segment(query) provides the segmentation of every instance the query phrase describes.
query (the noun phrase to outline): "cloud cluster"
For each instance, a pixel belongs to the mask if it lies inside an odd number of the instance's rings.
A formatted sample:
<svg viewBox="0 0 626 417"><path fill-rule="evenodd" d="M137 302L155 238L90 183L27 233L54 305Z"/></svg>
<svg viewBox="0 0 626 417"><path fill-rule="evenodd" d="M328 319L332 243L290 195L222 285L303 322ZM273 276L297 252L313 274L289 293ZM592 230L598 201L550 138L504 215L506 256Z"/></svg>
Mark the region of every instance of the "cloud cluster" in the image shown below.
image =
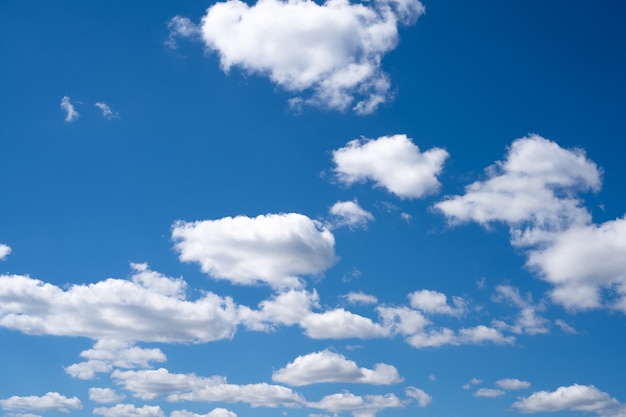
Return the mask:
<svg viewBox="0 0 626 417"><path fill-rule="evenodd" d="M272 380L294 386L300 386L326 382L362 383L376 385L386 385L398 383L403 380L394 366L382 363L375 364L374 369L359 368L355 362L347 359L343 355L327 350L296 357L294 361L273 373Z"/></svg>
<svg viewBox="0 0 626 417"><path fill-rule="evenodd" d="M0 326L34 335L80 336L95 339L107 339L170 342L202 342L231 338L235 332L238 319L236 306L230 298L224 298L208 292L198 299L193 301L186 299L183 293L186 285L182 280L167 277L139 265L131 280L110 279L86 285L72 285L66 289L25 276L17 275L0 275ZM78 374L86 371L88 377L91 371L81 365L74 369Z"/></svg>
<svg viewBox="0 0 626 417"><path fill-rule="evenodd" d="M68 413L71 410L82 409L82 402L76 397L69 398L57 392L49 392L42 396L13 396L7 399L0 400L0 408L8 410L21 410L47 412L52 411Z"/></svg>
<svg viewBox="0 0 626 417"><path fill-rule="evenodd" d="M563 149L558 144L536 135L530 135L513 142L504 161L497 162L487 170L488 179L467 186L464 195L449 197L434 205L454 223L475 221L486 226L494 222L502 222L510 227L512 244L527 249L527 265L554 287L550 293L552 300L572 310L596 308L605 306L626 312L626 217L599 224L592 223L590 214L577 194L586 191L598 191L601 186L601 170L579 149Z"/></svg>
<svg viewBox="0 0 626 417"><path fill-rule="evenodd" d="M556 412L561 411L573 411L590 412L602 417L618 417L626 415L626 406L615 399L605 392L601 391L592 385L583 385L575 384L568 386L562 386L554 391L539 391L534 393L528 397L522 398L513 404L512 407L524 413Z"/></svg>
<svg viewBox="0 0 626 417"><path fill-rule="evenodd" d="M277 288L301 287L302 283L298 275L312 275L321 273L335 263L334 237L330 231L317 222L303 215L295 213L261 215L254 218L242 216L192 222L176 222L171 233L182 261L199 263L202 270L217 279L224 279L236 284L253 285L262 282Z"/></svg>
<svg viewBox="0 0 626 417"><path fill-rule="evenodd" d="M375 187L383 188L401 198L419 198L437 191L441 187L437 177L441 172L445 161L449 155L447 151L439 148L435 148L422 152L404 133L391 136L383 136L376 139L351 140L345 147L333 151L334 172L338 181L343 184L348 185L369 180L373 182Z"/></svg>
<svg viewBox="0 0 626 417"><path fill-rule="evenodd" d="M350 107L358 114L370 113L389 99L390 81L382 69L382 58L398 44L398 26L412 24L426 10L418 0L377 0L370 3L350 3L344 0L329 0L322 4L309 0L266 0L250 5L238 0L227 0L210 6L198 27L188 19L176 15L169 23L170 35L166 43L174 47L176 37L202 38L208 50L216 52L219 56L222 69L227 72L234 66L248 73L266 76L273 82L287 91L297 94L312 91L310 96L298 96L290 100L291 105L312 105L337 110L344 110Z"/></svg>

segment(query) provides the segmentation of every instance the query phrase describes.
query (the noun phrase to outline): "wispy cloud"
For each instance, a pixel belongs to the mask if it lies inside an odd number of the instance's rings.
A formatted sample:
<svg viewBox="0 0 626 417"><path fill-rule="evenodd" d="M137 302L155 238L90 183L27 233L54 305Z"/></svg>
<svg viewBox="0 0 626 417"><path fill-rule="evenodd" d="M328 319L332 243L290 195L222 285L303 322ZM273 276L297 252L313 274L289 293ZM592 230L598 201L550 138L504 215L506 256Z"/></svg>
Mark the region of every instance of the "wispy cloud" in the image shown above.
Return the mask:
<svg viewBox="0 0 626 417"><path fill-rule="evenodd" d="M65 121L67 122L71 122L75 120L79 117L79 113L76 111L74 106L71 102L69 97L68 96L64 96L61 101L60 106L66 113Z"/></svg>
<svg viewBox="0 0 626 417"><path fill-rule="evenodd" d="M97 107L101 110L102 114L102 116L106 118L107 119L119 119L120 117L118 112L115 112L111 110L111 109L106 103L102 102L96 102L95 105Z"/></svg>

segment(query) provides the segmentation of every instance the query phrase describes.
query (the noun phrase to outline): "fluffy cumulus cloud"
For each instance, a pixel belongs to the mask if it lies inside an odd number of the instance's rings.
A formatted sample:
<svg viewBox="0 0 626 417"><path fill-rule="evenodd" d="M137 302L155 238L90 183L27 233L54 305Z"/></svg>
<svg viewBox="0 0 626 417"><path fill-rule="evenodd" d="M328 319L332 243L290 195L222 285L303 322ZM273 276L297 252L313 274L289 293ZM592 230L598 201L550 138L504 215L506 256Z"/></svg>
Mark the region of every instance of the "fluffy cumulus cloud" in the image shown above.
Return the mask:
<svg viewBox="0 0 626 417"><path fill-rule="evenodd" d="M308 275L319 274L334 264L335 260L334 246L335 242L333 234L317 222L303 215L294 213L261 215L254 218L244 216L230 217L213 220L175 223L171 233L182 261L199 263L202 270L217 279L224 279L237 284L250 285L262 282L278 288L298 287L302 285L299 275Z"/></svg>
<svg viewBox="0 0 626 417"><path fill-rule="evenodd" d="M414 308L428 314L442 314L456 316L464 315L466 303L461 297L453 297L452 299L454 306L449 305L445 294L436 291L428 290L419 290L409 294L410 305Z"/></svg>
<svg viewBox="0 0 626 417"><path fill-rule="evenodd" d="M200 35L208 50L216 52L219 56L222 69L227 72L234 66L246 72L266 76L274 83L297 96L290 100L291 105L312 105L339 110L351 107L359 114L368 114L389 99L390 80L381 67L383 56L398 45L398 25L413 23L425 10L419 0L377 0L370 3L353 4L345 0L329 0L322 5L310 0L266 0L250 5L238 0L226 0L209 7L199 27L179 15L169 22L170 36L167 43L173 47L177 36L196 38Z"/></svg>
<svg viewBox="0 0 626 417"><path fill-rule="evenodd" d="M531 384L527 381L511 378L507 378L505 379L501 379L495 382L499 388L507 390L517 390L529 388Z"/></svg>
<svg viewBox="0 0 626 417"><path fill-rule="evenodd" d="M102 116L107 119L119 119L120 117L118 112L112 110L106 103L102 102L96 102L94 106L100 109Z"/></svg>
<svg viewBox="0 0 626 417"><path fill-rule="evenodd" d="M553 301L573 310L607 307L626 311L626 217L599 224L593 224L590 214L577 194L586 191L598 191L601 186L601 170L579 149L565 149L553 142L537 135L532 135L513 141L505 159L496 163L487 170L488 178L484 181L478 181L466 187L465 195L448 197L434 206L455 223L473 221L486 225L500 221L510 227L512 244L527 250L527 265L553 286L550 295ZM528 308L521 313L530 314ZM529 320L538 318L528 316ZM535 329L541 331L541 325Z"/></svg>
<svg viewBox="0 0 626 417"><path fill-rule="evenodd" d="M193 301L186 299L184 292L186 285L181 279L171 278L150 270L140 264L136 266L131 280L111 278L91 284L74 285L63 288L25 276L17 275L0 275L0 326L35 335L81 336L96 339L174 342L202 342L230 338L235 334L238 317L237 308L231 298L224 298L208 292Z"/></svg>
<svg viewBox="0 0 626 417"><path fill-rule="evenodd" d="M473 396L480 397L494 398L505 395L505 391L498 389L485 388L481 388L474 392Z"/></svg>
<svg viewBox="0 0 626 417"><path fill-rule="evenodd" d="M534 393L528 397L520 399L511 406L524 413L556 412L561 411L577 411L594 413L600 416L613 417L618 417L626 415L626 407L607 393L601 391L592 385L581 385L576 384L569 386L562 386L554 391L539 391Z"/></svg>
<svg viewBox="0 0 626 417"><path fill-rule="evenodd" d="M414 387L407 387L405 391L407 397L411 398L417 401L420 407L425 407L429 405L432 401L432 396L431 396L421 389Z"/></svg>
<svg viewBox="0 0 626 417"><path fill-rule="evenodd" d="M77 410L82 408L82 402L76 397L69 398L57 392L49 392L42 396L13 396L6 399L0 400L0 407L7 410L20 410L46 412L61 412L68 413L72 410Z"/></svg>
<svg viewBox="0 0 626 417"><path fill-rule="evenodd" d="M137 407L132 404L118 404L112 408L98 407L93 410L93 414L100 415L104 417L165 417L165 415L159 406L153 406L145 405L142 407Z"/></svg>
<svg viewBox="0 0 626 417"><path fill-rule="evenodd" d="M581 202L573 193L588 190L598 191L601 184L600 172L596 164L587 159L583 151L577 149L571 150L563 149L557 144L537 135L532 135L513 142L504 161L499 161L487 169L488 180L477 181L467 186L464 195L449 197L434 206L443 213L453 222L475 221L484 224L497 221L504 222L515 228L530 224L534 228L539 227L550 230L560 230L572 224L583 224L589 221L589 213L581 206Z"/></svg>
<svg viewBox="0 0 626 417"><path fill-rule="evenodd" d="M326 382L336 382L359 383L378 385L385 385L399 383L402 379L394 366L382 363L376 364L373 369L359 368L355 362L347 359L342 355L328 350L324 350L297 357L294 361L272 374L272 380L294 386L300 386Z"/></svg>
<svg viewBox="0 0 626 417"><path fill-rule="evenodd" d="M69 97L68 96L64 96L61 101L60 105L61 109L65 111L66 112L65 121L67 122L71 122L75 120L79 117L79 113L76 111L74 106L71 102Z"/></svg>
<svg viewBox="0 0 626 417"><path fill-rule="evenodd" d="M373 417L381 410L392 408L404 408L404 403L398 397L393 394L381 395L374 395L358 396L348 392L342 392L323 397L319 402L312 402L308 403L309 407L331 412L336 413L349 412L355 417Z"/></svg>
<svg viewBox="0 0 626 417"><path fill-rule="evenodd" d="M369 318L353 313L342 308L338 308L321 313L312 313L304 317L300 324L305 330L306 335L314 339L338 339L359 338L364 339L386 337L390 335L389 329L384 327L379 324L374 322Z"/></svg>
<svg viewBox="0 0 626 417"><path fill-rule="evenodd" d="M283 386L263 383L239 385L235 384L229 384L224 377L217 376L207 377L196 376L195 374L173 374L163 368L155 370L124 371L116 370L111 375L113 380L135 396L144 400L153 400L164 396L166 401L175 402L183 401L210 402L246 403L254 407L298 406L304 403L304 398L290 389Z"/></svg>
<svg viewBox="0 0 626 417"><path fill-rule="evenodd" d="M329 223L330 227L339 227L346 226L352 229L357 228L367 228L367 223L374 220L374 216L369 212L365 210L355 201L340 201L342 202L337 202L330 208L329 212L332 217Z"/></svg>
<svg viewBox="0 0 626 417"><path fill-rule="evenodd" d="M237 414L231 411L224 408L216 408L208 413L204 414L198 414L185 410L179 410L173 411L170 415L170 417L237 417Z"/></svg>
<svg viewBox="0 0 626 417"><path fill-rule="evenodd" d="M441 173L444 163L448 156L448 152L439 148L435 148L422 152L404 133L391 136L385 136L370 140L366 139L350 141L345 147L333 151L334 172L339 182L348 185L369 180L373 182L375 187L383 188L401 198L419 198L437 191L440 186L437 176Z"/></svg>
<svg viewBox="0 0 626 417"><path fill-rule="evenodd" d="M5 244L1 244L0 242L0 260L4 260L11 252L11 247Z"/></svg>
<svg viewBox="0 0 626 417"><path fill-rule="evenodd" d="M364 305L371 304L375 304L379 301L375 296L361 292L351 292L342 297L349 303L352 304L359 304Z"/></svg>
<svg viewBox="0 0 626 417"><path fill-rule="evenodd" d="M527 263L530 267L536 269L544 279L555 286L551 294L553 300L571 309L584 309L600 307L603 303L601 289L604 288L614 292L614 297L608 303L626 313L626 217L596 225L576 226L556 235L550 244L531 251Z"/></svg>
<svg viewBox="0 0 626 417"><path fill-rule="evenodd" d="M110 388L99 388L95 387L89 389L89 399L95 402L103 404L114 403L123 400L125 396L116 392L116 391Z"/></svg>
<svg viewBox="0 0 626 417"><path fill-rule="evenodd" d="M153 348L149 349L137 347L132 342L112 340L100 340L95 343L94 348L81 352L80 356L89 360L65 367L65 371L74 378L83 379L93 379L96 373L103 372L110 372L114 367L123 368L149 367L151 362L165 362L166 358L160 349Z"/></svg>

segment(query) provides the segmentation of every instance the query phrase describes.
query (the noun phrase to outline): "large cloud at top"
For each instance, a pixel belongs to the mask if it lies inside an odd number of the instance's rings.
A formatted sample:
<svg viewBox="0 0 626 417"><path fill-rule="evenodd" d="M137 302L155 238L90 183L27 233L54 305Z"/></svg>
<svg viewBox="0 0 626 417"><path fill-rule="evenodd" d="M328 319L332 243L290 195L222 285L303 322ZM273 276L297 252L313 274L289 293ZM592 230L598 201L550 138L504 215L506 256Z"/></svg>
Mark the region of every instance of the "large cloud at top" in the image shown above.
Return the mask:
<svg viewBox="0 0 626 417"><path fill-rule="evenodd" d="M334 238L332 233L317 222L303 215L294 213L261 215L254 218L242 216L192 222L178 222L173 226L172 236L176 243L182 261L199 263L202 270L217 279L224 279L237 284L251 285L263 282L277 288L301 287L299 275L311 275L323 272L335 263Z"/></svg>
<svg viewBox="0 0 626 417"><path fill-rule="evenodd" d="M313 93L306 98L298 97L291 100L291 104L306 104L341 110L351 107L359 114L370 113L389 98L390 81L381 68L382 57L397 46L398 40L398 25L412 23L426 10L418 0L381 0L360 4L352 4L345 0L329 0L321 5L309 0L263 0L251 5L238 0L228 0L209 7L198 28L187 19L176 15L170 22L170 45L175 36L200 36L208 49L219 54L222 70L227 71L233 67L238 67L249 73L257 73L268 77L275 83L286 90L298 94L310 89Z"/></svg>

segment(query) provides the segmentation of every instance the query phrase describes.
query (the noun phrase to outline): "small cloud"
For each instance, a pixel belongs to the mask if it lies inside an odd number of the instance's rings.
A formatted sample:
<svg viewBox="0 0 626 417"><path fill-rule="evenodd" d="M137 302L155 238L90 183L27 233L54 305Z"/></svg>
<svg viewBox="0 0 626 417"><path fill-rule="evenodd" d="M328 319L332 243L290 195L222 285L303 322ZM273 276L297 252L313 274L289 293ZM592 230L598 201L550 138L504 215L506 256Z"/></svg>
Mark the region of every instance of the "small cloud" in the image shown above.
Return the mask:
<svg viewBox="0 0 626 417"><path fill-rule="evenodd" d="M563 320L559 319L557 319L556 321L555 319L555 323L563 332L571 334L577 334L577 332L575 328L571 326Z"/></svg>
<svg viewBox="0 0 626 417"><path fill-rule="evenodd" d="M179 16L175 16L168 21L167 26L169 30L169 34L168 39L163 43L171 49L177 49L178 46L176 40L178 38L201 38L201 30L199 26L195 24L188 18Z"/></svg>
<svg viewBox="0 0 626 417"><path fill-rule="evenodd" d="M499 388L507 390L516 390L528 388L532 385L528 382L517 379L507 378L505 379L501 379L495 382Z"/></svg>
<svg viewBox="0 0 626 417"><path fill-rule="evenodd" d="M434 374L430 374L428 377L430 381L436 381L436 376Z"/></svg>
<svg viewBox="0 0 626 417"><path fill-rule="evenodd" d="M4 260L10 254L12 250L8 245L4 244L0 244L0 260Z"/></svg>
<svg viewBox="0 0 626 417"><path fill-rule="evenodd" d="M472 378L468 383L463 385L463 389L467 390L471 388L472 385L478 385L482 383L484 381L480 380L482 379Z"/></svg>
<svg viewBox="0 0 626 417"><path fill-rule="evenodd" d="M64 96L61 101L60 106L66 113L65 121L67 122L71 122L75 120L79 117L79 114L75 109L74 105L70 102L70 98L68 96Z"/></svg>
<svg viewBox="0 0 626 417"><path fill-rule="evenodd" d="M410 223L412 220L412 216L409 214L405 212L401 212L403 213L400 213L401 218L408 223Z"/></svg>
<svg viewBox="0 0 626 417"><path fill-rule="evenodd" d="M115 112L111 110L111 109L106 103L102 102L98 102L94 104L97 107L101 110L102 114L102 116L109 120L112 119L119 119L120 117L118 112Z"/></svg>
<svg viewBox="0 0 626 417"><path fill-rule="evenodd" d="M406 388L405 392L407 396L417 400L419 407L425 407L429 405L432 401L432 397L424 391L418 388L410 386Z"/></svg>
<svg viewBox="0 0 626 417"><path fill-rule="evenodd" d="M484 289L486 284L486 279L485 277L481 277L480 279L476 281L477 288L482 289Z"/></svg>
<svg viewBox="0 0 626 417"><path fill-rule="evenodd" d="M367 227L367 223L374 220L374 216L369 212L363 209L356 200L352 201L338 201L331 207L329 211L332 217L330 222L327 226L331 228L346 226L351 229L360 228L364 229Z"/></svg>
<svg viewBox="0 0 626 417"><path fill-rule="evenodd" d="M481 388L480 387L472 396L479 397L495 398L505 394L505 391L499 389Z"/></svg>
<svg viewBox="0 0 626 417"><path fill-rule="evenodd" d="M375 304L379 301L375 296L361 292L351 292L343 296L349 304L361 304L365 305L370 304Z"/></svg>

